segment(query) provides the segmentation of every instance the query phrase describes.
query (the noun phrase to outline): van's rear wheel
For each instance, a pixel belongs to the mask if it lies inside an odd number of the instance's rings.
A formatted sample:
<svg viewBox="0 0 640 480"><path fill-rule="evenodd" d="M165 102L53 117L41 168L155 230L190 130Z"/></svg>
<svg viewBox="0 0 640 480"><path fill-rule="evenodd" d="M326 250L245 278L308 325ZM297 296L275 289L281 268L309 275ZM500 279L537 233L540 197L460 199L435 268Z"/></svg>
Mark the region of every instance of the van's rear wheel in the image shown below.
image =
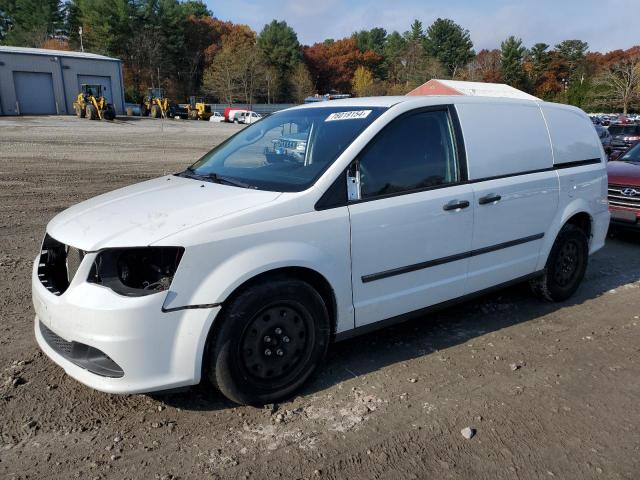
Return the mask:
<svg viewBox="0 0 640 480"><path fill-rule="evenodd" d="M240 404L262 404L275 402L289 396L311 376L326 354L330 336L330 325L327 309L319 293L304 281L283 278L250 286L225 306L220 318L216 320L220 326L210 340L209 351L207 362L208 378L228 399Z"/></svg>
<svg viewBox="0 0 640 480"><path fill-rule="evenodd" d="M566 300L574 294L584 277L588 262L588 240L584 231L575 225L567 224L560 231L551 250L542 276L531 281L531 286L534 293L549 301L559 301Z"/></svg>

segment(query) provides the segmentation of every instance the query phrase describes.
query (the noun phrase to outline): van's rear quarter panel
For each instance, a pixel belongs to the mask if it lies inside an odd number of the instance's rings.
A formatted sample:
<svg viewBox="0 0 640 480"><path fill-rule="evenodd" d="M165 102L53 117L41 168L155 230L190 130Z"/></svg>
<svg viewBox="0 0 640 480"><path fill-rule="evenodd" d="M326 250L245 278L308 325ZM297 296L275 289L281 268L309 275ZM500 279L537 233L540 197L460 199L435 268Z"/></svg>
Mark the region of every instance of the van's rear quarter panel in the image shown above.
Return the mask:
<svg viewBox="0 0 640 480"><path fill-rule="evenodd" d="M544 169L552 167L553 162L549 137L543 117L537 104L529 102L527 103L464 103L456 105L463 135L468 165L469 177L472 180Z"/></svg>

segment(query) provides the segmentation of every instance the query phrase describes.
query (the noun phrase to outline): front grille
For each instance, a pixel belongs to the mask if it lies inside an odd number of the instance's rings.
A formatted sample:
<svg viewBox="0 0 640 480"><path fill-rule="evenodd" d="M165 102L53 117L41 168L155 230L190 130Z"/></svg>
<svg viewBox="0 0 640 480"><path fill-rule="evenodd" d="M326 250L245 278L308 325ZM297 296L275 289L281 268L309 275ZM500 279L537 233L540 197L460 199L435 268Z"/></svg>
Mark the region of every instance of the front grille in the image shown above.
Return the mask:
<svg viewBox="0 0 640 480"><path fill-rule="evenodd" d="M42 246L38 268L38 276L41 283L52 293L58 296L65 292L76 273L84 257L84 251L66 245L56 240L46 233Z"/></svg>
<svg viewBox="0 0 640 480"><path fill-rule="evenodd" d="M609 185L608 190L608 200L610 205L623 207L640 209L640 186Z"/></svg>

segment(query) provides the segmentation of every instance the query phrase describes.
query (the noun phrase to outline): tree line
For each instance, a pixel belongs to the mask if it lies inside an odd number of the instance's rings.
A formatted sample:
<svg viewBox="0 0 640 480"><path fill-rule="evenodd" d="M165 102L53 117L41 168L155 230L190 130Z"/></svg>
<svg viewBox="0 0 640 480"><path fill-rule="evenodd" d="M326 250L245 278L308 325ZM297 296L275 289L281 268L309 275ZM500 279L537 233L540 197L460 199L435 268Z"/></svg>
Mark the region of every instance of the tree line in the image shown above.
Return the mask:
<svg viewBox="0 0 640 480"><path fill-rule="evenodd" d="M310 45L301 45L295 31L284 21L273 20L257 33L247 26L217 19L202 0L0 0L0 44L89 51L119 58L123 61L125 92L128 101L138 101L148 87L164 87L175 100L182 102L190 95L202 95L218 103L301 102L309 95L336 92L361 96L404 94L432 78L449 78L463 80L506 83L546 100L576 105L588 110L627 111L640 106L640 46L604 53L590 52L586 42L574 38L552 46L541 42L528 47L516 35L505 39L498 48L475 51L469 31L449 19L438 19L426 27L416 19L405 32L389 32L380 27L356 32L343 39L329 39Z"/></svg>

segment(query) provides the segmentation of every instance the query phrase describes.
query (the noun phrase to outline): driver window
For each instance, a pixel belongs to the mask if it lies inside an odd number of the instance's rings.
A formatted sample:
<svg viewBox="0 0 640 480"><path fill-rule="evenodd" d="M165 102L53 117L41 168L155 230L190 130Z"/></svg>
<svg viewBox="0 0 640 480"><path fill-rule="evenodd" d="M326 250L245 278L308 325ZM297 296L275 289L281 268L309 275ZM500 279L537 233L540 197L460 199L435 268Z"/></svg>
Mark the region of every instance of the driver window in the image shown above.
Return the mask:
<svg viewBox="0 0 640 480"><path fill-rule="evenodd" d="M389 194L412 191L435 186L444 185L457 182L459 178L452 131L448 113L444 111L431 111L412 114L393 121L370 143L359 159L361 182L361 198L366 199Z"/></svg>

